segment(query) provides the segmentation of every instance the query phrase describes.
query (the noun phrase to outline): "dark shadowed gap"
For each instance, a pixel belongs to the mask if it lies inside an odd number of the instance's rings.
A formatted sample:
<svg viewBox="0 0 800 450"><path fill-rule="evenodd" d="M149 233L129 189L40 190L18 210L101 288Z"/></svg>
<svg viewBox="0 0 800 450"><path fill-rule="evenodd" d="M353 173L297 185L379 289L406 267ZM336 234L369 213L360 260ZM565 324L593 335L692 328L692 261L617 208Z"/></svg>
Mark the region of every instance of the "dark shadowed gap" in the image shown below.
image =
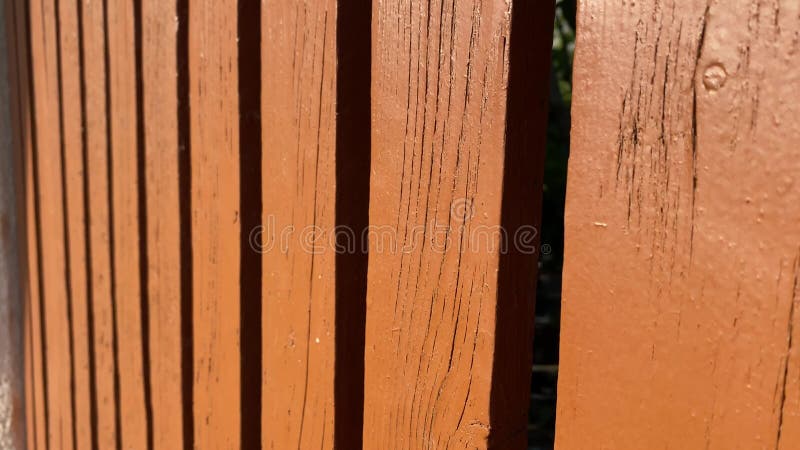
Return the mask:
<svg viewBox="0 0 800 450"><path fill-rule="evenodd" d="M115 443L117 450L122 450L121 423L121 399L119 364L119 339L117 313L117 294L115 248L115 212L113 200L114 194L114 189L112 128L113 126L111 96L110 56L108 14L108 0L103 0L102 6L103 10L103 38L105 99L106 133L106 174L107 188L106 197L108 216L109 256L109 278L111 297L112 347L114 366L114 380Z"/></svg>
<svg viewBox="0 0 800 450"><path fill-rule="evenodd" d="M42 274L42 251L41 212L38 166L38 138L37 133L38 127L36 111L33 64L32 59L32 39L30 5L26 0L24 10L27 20L26 41L27 64L30 101L31 145L32 157L31 155L33 195L34 204L37 262L39 301L41 353L42 365L42 386L45 447L49 450L50 446L49 439L49 409L47 363L46 330L44 284Z"/></svg>
<svg viewBox="0 0 800 450"><path fill-rule="evenodd" d="M181 270L180 274L181 298L180 314L181 320L181 369L183 432L184 450L194 450L193 381L193 274L193 261L191 219L191 144L189 66L189 0L177 0L176 5L177 26L176 47L178 107L177 115L178 129L178 162L179 180L180 250Z"/></svg>
<svg viewBox="0 0 800 450"><path fill-rule="evenodd" d="M512 8L509 63L501 224L507 244L499 259L495 336L490 407L490 418L492 426L489 441L490 448L523 448L527 442L527 418L530 387L534 311L539 239L538 232L531 246L518 245L518 232L529 227L540 229L544 158L548 112L549 70L555 1L545 2L515 2Z"/></svg>
<svg viewBox="0 0 800 450"><path fill-rule="evenodd" d="M92 288L93 268L90 233L90 198L87 172L88 164L87 115L85 64L83 16L83 1L77 1L78 38L80 83L82 162L84 176L83 182L84 222L84 245L86 261L87 322L88 328L89 371L90 411L92 450L98 450L99 446L98 435L98 414L97 407L95 334L94 313L94 297Z"/></svg>
<svg viewBox="0 0 800 450"><path fill-rule="evenodd" d="M72 291L69 226L69 212L67 198L67 180L65 164L64 111L62 50L61 41L60 0L55 0L54 4L55 14L56 56L56 67L58 83L58 102L59 150L61 185L61 201L63 206L62 225L64 252L64 272L67 304L68 348L69 354L70 392L71 436L73 448L77 449L76 402L75 395L74 332L74 325L72 311L73 306Z"/></svg>
<svg viewBox="0 0 800 450"><path fill-rule="evenodd" d="M546 159L544 173L541 237L542 249L540 256L537 289L534 344L528 431L528 450L552 450L554 446L556 414L559 349L564 230L564 217L569 149L572 58L574 48L576 0L559 0L556 5L551 67Z"/></svg>
<svg viewBox="0 0 800 450"><path fill-rule="evenodd" d="M334 388L335 414L334 447L344 449L361 448L363 438L364 358L367 276L368 253L362 245L361 238L368 225L369 219L371 128L370 94L371 72L371 4L356 0L339 0L337 16L336 171L336 233L337 249L335 264L335 384Z"/></svg>
<svg viewBox="0 0 800 450"><path fill-rule="evenodd" d="M33 392L36 378L32 363L33 355L29 352L33 351L32 315L30 305L30 272L28 254L29 233L27 215L27 177L25 157L27 139L24 132L29 107L26 103L29 99L29 93L23 80L24 54L24 26L21 22L16 0L9 0L6 12L8 16L6 35L8 39L8 70L9 92L11 99L11 128L13 132L12 151L15 193L16 235L18 240L17 249L17 260L19 264L17 294L19 298L17 317L19 318L16 336L19 353L14 356L16 366L21 370L22 382L20 397L24 400L12 407L13 420L19 420L24 425L19 427L15 437L18 443L25 445L30 442L29 448L36 450L35 432L36 428L35 402ZM28 416L31 420L32 428L26 430ZM11 317L15 317L14 306Z"/></svg>
<svg viewBox="0 0 800 450"><path fill-rule="evenodd" d="M559 349L564 230L564 217L571 120L570 115L572 63L576 22L576 0L559 0L556 4L551 61L551 71L546 154L542 210L541 243L536 300L535 330L528 430L528 450L552 450L554 446L556 414Z"/></svg>
<svg viewBox="0 0 800 450"><path fill-rule="evenodd" d="M146 440L148 449L153 449L153 419L150 356L149 280L148 275L148 234L146 186L146 158L143 71L142 14L142 0L134 0L134 33L136 80L137 187L137 198L139 241L140 316L141 324L141 331L143 391L146 425Z"/></svg>
<svg viewBox="0 0 800 450"><path fill-rule="evenodd" d="M238 68L240 159L240 302L240 355L241 449L260 448L261 443L262 341L262 258L260 253L250 246L250 234L261 225L262 205L262 175L261 170L262 144L261 107L261 2L241 0L238 5Z"/></svg>

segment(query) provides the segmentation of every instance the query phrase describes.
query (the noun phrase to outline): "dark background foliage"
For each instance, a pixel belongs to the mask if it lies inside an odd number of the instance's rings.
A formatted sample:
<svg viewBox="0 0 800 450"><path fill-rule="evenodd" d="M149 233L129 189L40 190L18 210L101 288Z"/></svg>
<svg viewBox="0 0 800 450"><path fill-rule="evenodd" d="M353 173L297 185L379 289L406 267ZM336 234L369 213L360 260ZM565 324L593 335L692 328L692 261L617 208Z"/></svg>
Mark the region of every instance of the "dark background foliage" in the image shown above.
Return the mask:
<svg viewBox="0 0 800 450"><path fill-rule="evenodd" d="M561 275L563 260L563 223L567 168L569 148L572 60L574 49L576 0L557 0L553 41L547 150L545 170L541 239L542 245L537 293L534 347L534 364L532 369L530 407L528 433L530 450L552 449L555 429L556 395L560 325Z"/></svg>

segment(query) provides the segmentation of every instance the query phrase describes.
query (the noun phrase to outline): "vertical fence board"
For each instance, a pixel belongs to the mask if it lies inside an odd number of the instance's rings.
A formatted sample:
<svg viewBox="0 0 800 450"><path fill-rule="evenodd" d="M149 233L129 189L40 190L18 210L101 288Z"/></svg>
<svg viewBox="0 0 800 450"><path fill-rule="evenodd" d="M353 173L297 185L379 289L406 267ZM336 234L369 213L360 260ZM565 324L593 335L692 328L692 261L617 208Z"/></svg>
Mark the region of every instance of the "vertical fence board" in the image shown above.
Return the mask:
<svg viewBox="0 0 800 450"><path fill-rule="evenodd" d="M24 0L10 0L13 9L16 37L16 65L17 83L15 92L19 99L18 113L13 116L19 129L19 143L24 171L25 245L27 266L25 270L27 287L25 319L26 323L25 335L26 343L26 417L28 449L45 448L46 442L44 383L43 378L43 354L40 276L39 272L38 219L35 173L34 99L32 90L31 57L31 45L29 39L29 10Z"/></svg>
<svg viewBox="0 0 800 450"><path fill-rule="evenodd" d="M110 176L113 261L114 275L113 298L116 305L115 309L118 341L119 400L121 441L123 448L147 448L149 438L148 417L146 409L145 375L143 362L141 300L142 291L140 266L139 193L138 165L137 66L134 35L135 29L134 2L127 0L107 0L108 77L110 101L109 121L110 133Z"/></svg>
<svg viewBox="0 0 800 450"><path fill-rule="evenodd" d="M86 235L84 192L85 175L83 153L82 91L80 65L80 46L78 29L77 2L59 1L59 20L61 65L60 70L62 98L61 108L63 132L65 207L67 222L66 229L69 263L69 291L71 306L73 360L75 423L76 437L75 448L86 448L91 446L91 413L90 376L87 304Z"/></svg>
<svg viewBox="0 0 800 450"><path fill-rule="evenodd" d="M295 446L333 448L334 397L335 253L329 243L335 223L336 1L328 0L303 4L289 1L269 2L263 13L263 140L264 144L263 173L264 208L267 231L261 238L272 248L264 248L263 315L264 388L263 397L263 444L266 448Z"/></svg>
<svg viewBox="0 0 800 450"><path fill-rule="evenodd" d="M528 248L509 247L504 256L501 247L523 229L534 238L539 214L544 132L547 68L552 27L552 4L546 2L538 12L520 2L492 1L459 2L375 1L373 12L372 101L372 152L369 273L367 301L364 442L366 447L421 448L455 446L524 446L528 388L537 239L524 241ZM528 103L525 111L510 108L515 100L509 73L530 57L538 64L527 66L527 84L539 87L519 90L520 99ZM512 37L511 20L524 22ZM495 399L507 399L503 412L496 408ZM511 225L507 239L500 229ZM531 45L545 42L544 51ZM523 210L510 217L508 210ZM503 265L504 257L515 263Z"/></svg>
<svg viewBox="0 0 800 450"><path fill-rule="evenodd" d="M44 361L42 323L42 304L40 275L39 271L38 218L35 195L36 191L34 174L35 154L31 141L27 141L25 148L25 175L27 236L26 241L28 264L28 278L29 294L27 300L28 337L31 346L26 358L30 360L30 375L26 390L30 391L32 402L28 403L26 413L29 417L28 422L31 426L28 436L29 447L40 448L46 448L46 407L44 379ZM33 120L31 115L24 120Z"/></svg>
<svg viewBox="0 0 800 450"><path fill-rule="evenodd" d="M263 447L365 447L514 446L524 442L540 198L552 2L540 11L522 1L381 0L373 3L372 31L365 11L345 1L236 3L207 0L141 1L46 0L30 3L35 132L27 157L32 161L27 188L30 273L29 374L36 448L248 448L259 441ZM370 242L369 277L362 247L365 236ZM368 315L364 332L364 290Z"/></svg>
<svg viewBox="0 0 800 450"><path fill-rule="evenodd" d="M240 445L240 404L239 325L240 317L239 274L240 270L239 187L239 144L237 56L237 6L235 2L219 2L212 0L193 0L189 7L189 63L191 106L191 181L193 274L194 411L195 429L195 446L201 448L233 448Z"/></svg>
<svg viewBox="0 0 800 450"><path fill-rule="evenodd" d="M573 96L573 128L566 217L566 244L556 447L564 449L599 448L639 449L644 448L797 448L800 414L797 341L800 294L800 213L799 104L800 72L798 41L800 7L795 3L753 3L732 8L724 3L671 0L663 2L610 3L584 2L579 10Z"/></svg>
<svg viewBox="0 0 800 450"><path fill-rule="evenodd" d="M41 401L41 353L34 349L41 348L38 339L34 338L34 333L40 333L38 309L39 299L36 247L36 224L33 205L32 158L32 125L30 79L29 69L30 57L28 42L27 11L24 4L18 0L7 0L5 4L5 16L7 25L9 58L8 74L11 87L10 91L11 103L11 125L13 133L15 157L17 161L17 193L20 242L20 284L23 303L24 408L25 447L18 447L31 449L44 440L43 427L36 427L37 418L43 417ZM34 306L38 310L34 319Z"/></svg>
<svg viewBox="0 0 800 450"><path fill-rule="evenodd" d="M165 450L184 448L183 424L184 420L182 381L182 361L181 330L187 318L181 316L181 274L184 263L181 259L181 225L179 187L179 153L187 150L179 147L178 102L176 1L142 0L142 57L144 79L142 96L145 124L147 245L148 265L148 293L150 324L149 336L153 434L154 449Z"/></svg>
<svg viewBox="0 0 800 450"><path fill-rule="evenodd" d="M65 258L64 213L62 201L62 163L59 112L60 103L59 74L59 47L57 42L55 2L48 1L30 3L31 48L33 89L35 93L36 155L34 163L38 172L39 230L40 234L42 291L43 301L44 356L46 360L45 379L47 439L50 446L67 449L73 447L71 403L69 333Z"/></svg>
<svg viewBox="0 0 800 450"><path fill-rule="evenodd" d="M92 310L93 344L96 420L96 443L101 448L111 448L116 446L120 439L119 401L119 379L115 309L116 305L112 290L113 278L111 230L109 179L110 173L110 136L108 117L110 113L108 93L108 60L106 12L104 3L90 0L82 0L82 30L84 85L86 148L87 205L89 224L89 253L87 261L91 281L90 300Z"/></svg>

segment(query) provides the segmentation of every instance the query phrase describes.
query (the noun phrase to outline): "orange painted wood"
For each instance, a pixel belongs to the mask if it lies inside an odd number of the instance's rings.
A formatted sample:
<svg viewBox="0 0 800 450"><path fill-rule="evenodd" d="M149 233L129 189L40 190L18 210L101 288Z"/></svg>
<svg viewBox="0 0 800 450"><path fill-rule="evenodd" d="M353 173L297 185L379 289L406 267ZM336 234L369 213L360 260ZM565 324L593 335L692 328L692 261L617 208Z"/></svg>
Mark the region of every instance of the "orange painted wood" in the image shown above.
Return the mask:
<svg viewBox="0 0 800 450"><path fill-rule="evenodd" d="M46 400L46 416L47 442L49 446L67 449L73 448L73 424L71 410L71 388L67 280L64 226L62 154L61 130L59 116L60 101L58 36L56 26L55 1L30 3L30 29L32 68L32 88L34 95L36 144L34 162L37 173L35 177L38 184L40 256L41 265L39 274L42 278L43 309L41 313L44 339L43 357L47 362L43 371Z"/></svg>
<svg viewBox="0 0 800 450"><path fill-rule="evenodd" d="M26 153L32 162L27 187L30 276L28 383L33 406L29 419L35 448L159 448L320 447L410 448L448 446L504 447L522 445L525 439L543 149L552 8L498 0L460 2L383 0L374 3L371 31L368 11L342 1L245 3L204 1L49 1L31 3L34 137ZM369 268L360 233L371 223ZM265 225L259 240L252 240L258 224ZM347 231L344 250L337 231Z"/></svg>
<svg viewBox="0 0 800 450"><path fill-rule="evenodd" d="M90 279L91 326L94 340L92 344L94 370L96 421L96 441L99 448L114 448L120 441L120 426L118 405L119 391L118 345L114 312L116 306L113 294L112 245L111 236L112 230L110 180L111 165L109 160L111 149L109 126L110 102L108 96L107 76L109 53L106 40L106 13L103 2L81 0L85 120L87 196L89 252L87 262Z"/></svg>
<svg viewBox="0 0 800 450"><path fill-rule="evenodd" d="M553 5L548 2L534 8L526 2L488 1L394 1L375 1L373 11L372 88L372 158L370 208L370 243L365 358L364 446L368 448L522 447L525 443L536 266L536 240L525 240L527 255L512 245L503 253L501 226L513 237L520 230L533 231L539 220L546 96Z"/></svg>
<svg viewBox="0 0 800 450"><path fill-rule="evenodd" d="M26 386L26 395L30 395L31 401L27 403L26 412L30 426L27 435L29 447L40 448L45 448L47 440L46 415L46 404L44 382L44 368L42 312L41 284L39 272L38 215L36 207L37 202L35 177L36 169L33 148L31 141L27 141L25 148L26 204L28 277L27 318L29 327L27 333L30 340L30 353L27 354L30 366L30 373L29 382ZM30 137L30 127L27 132Z"/></svg>
<svg viewBox="0 0 800 450"><path fill-rule="evenodd" d="M193 285L194 407L194 443L196 448L236 448L240 443L240 358L239 329L240 315L239 292L240 255L238 82L237 61L237 6L235 2L220 2L212 0L192 0L189 5L189 62L191 114L191 189Z"/></svg>
<svg viewBox="0 0 800 450"><path fill-rule="evenodd" d="M186 318L181 316L181 275L184 263L181 259L181 225L179 187L179 153L187 150L179 148L177 53L175 16L177 3L160 0L142 0L142 59L144 79L142 97L144 113L146 167L147 263L148 295L150 324L149 337L153 439L154 449L167 450L184 448L183 426L184 422L181 330Z"/></svg>
<svg viewBox="0 0 800 450"><path fill-rule="evenodd" d="M46 438L42 352L41 302L39 277L37 201L35 177L34 128L34 108L30 72L29 11L24 2L20 0L6 1L6 16L9 34L14 38L9 39L9 75L12 85L11 93L12 103L12 124L15 134L14 146L20 159L22 173L21 204L23 211L20 216L25 239L21 245L24 261L22 286L24 291L25 387L25 420L27 449L41 448L45 446Z"/></svg>
<svg viewBox="0 0 800 450"><path fill-rule="evenodd" d="M34 360L42 356L34 354L34 332L40 333L40 322L34 323L32 308L35 301L38 310L39 295L37 270L32 270L32 266L38 264L36 257L36 224L33 206L32 157L32 125L31 102L27 16L26 7L20 2L13 0L5 3L5 11L8 60L8 71L12 137L16 175L15 180L17 208L16 218L20 242L18 248L20 261L19 282L23 305L22 318L24 395L21 399L24 412L24 420L17 414L13 415L18 438L25 438L27 442L14 442L18 448L33 448L37 440L44 441L43 427L36 427L37 410L42 416L41 399L42 386L40 373L34 372Z"/></svg>
<svg viewBox="0 0 800 450"><path fill-rule="evenodd" d="M328 241L335 226L336 0L302 4L286 1L267 3L263 11L263 177L264 243L263 316L263 447L332 448L334 428L335 311L335 253ZM285 245L279 242L283 230Z"/></svg>
<svg viewBox="0 0 800 450"><path fill-rule="evenodd" d="M61 109L63 129L64 177L66 225L69 272L69 292L71 303L71 331L73 362L74 394L75 448L88 448L92 445L91 413L92 408L89 339L88 326L87 291L88 287L86 259L86 211L84 202L85 184L82 95L83 91L80 67L81 63L77 2L58 1L61 63L60 67Z"/></svg>
<svg viewBox="0 0 800 450"><path fill-rule="evenodd" d="M566 215L566 242L556 447L562 449L604 448L627 449L656 448L797 448L800 443L800 368L798 306L800 299L800 190L796 187L800 176L800 102L796 101L800 80L798 41L800 4L786 2L732 7L724 3L672 0L617 3L584 2L579 10L573 96L573 128Z"/></svg>
<svg viewBox="0 0 800 450"><path fill-rule="evenodd" d="M26 440L24 448L31 450L35 448L38 431L35 418L36 410L36 398L34 393L35 379L33 363L33 358L34 351L32 335L33 334L32 317L30 310L27 304L24 319L24 365L25 386L24 391L24 401L26 406L25 415L25 436Z"/></svg>
<svg viewBox="0 0 800 450"><path fill-rule="evenodd" d="M128 0L107 0L108 77L110 101L109 121L110 133L110 191L114 280L113 297L115 304L119 384L120 431L122 448L147 448L149 436L145 383L141 309L142 293L140 263L140 247L147 244L142 242L139 228L140 220L139 201L138 145L137 88L137 63L135 49L134 3Z"/></svg>

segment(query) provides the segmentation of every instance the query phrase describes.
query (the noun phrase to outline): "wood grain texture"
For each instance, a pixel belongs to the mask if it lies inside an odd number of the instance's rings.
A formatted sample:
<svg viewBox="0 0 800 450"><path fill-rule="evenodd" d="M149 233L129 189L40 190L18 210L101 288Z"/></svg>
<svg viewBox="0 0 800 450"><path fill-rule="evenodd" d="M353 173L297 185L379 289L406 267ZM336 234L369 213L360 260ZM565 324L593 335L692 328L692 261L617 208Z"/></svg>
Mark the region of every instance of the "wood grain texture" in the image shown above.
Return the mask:
<svg viewBox="0 0 800 450"><path fill-rule="evenodd" d="M82 67L84 80L86 158L87 198L89 248L87 262L90 279L91 324L93 337L92 343L96 416L95 425L95 441L99 448L113 448L120 442L119 377L115 307L112 288L114 280L111 234L112 230L110 180L111 163L109 159L111 148L109 124L110 104L108 82L108 68L109 52L106 39L107 31L105 3L89 0L81 0L81 20L83 55Z"/></svg>
<svg viewBox="0 0 800 450"><path fill-rule="evenodd" d="M370 243L365 359L364 446L370 448L507 447L524 445L530 359L536 254L519 254L500 230L507 224L514 228L505 231L513 238L520 229L534 230L538 225L544 137L541 112L546 110L546 83L518 91L528 106L526 112L513 108L510 74L519 55L534 55L538 65L526 65L530 74L546 72L552 28L552 4L544 1L538 15L526 2L486 1L375 1L373 12L372 94L372 162L370 208ZM497 410L494 398L508 399L504 413ZM502 328L513 329L513 350ZM512 21L522 21L519 32L512 37ZM537 40L546 43L543 53L530 45ZM508 210L523 210L523 214L509 215ZM524 242L534 249L538 240ZM522 183L518 172L527 173ZM529 120L538 116L538 125Z"/></svg>
<svg viewBox="0 0 800 450"><path fill-rule="evenodd" d="M194 412L196 448L237 448L240 444L240 353L239 334L240 310L239 147L237 47L237 2L220 2L212 0L195 0L189 4L189 57L191 120L191 180L193 280Z"/></svg>
<svg viewBox="0 0 800 450"><path fill-rule="evenodd" d="M653 448L796 448L800 443L800 401L797 304L800 300L800 190L796 189L800 171L800 126L798 43L800 5L788 2L699 2L669 0L614 4L584 1L579 9L573 97L573 125L566 217L566 244L556 447L563 449L602 448L630 449Z"/></svg>
<svg viewBox="0 0 800 450"><path fill-rule="evenodd" d="M109 105L110 149L110 190L114 278L113 297L115 304L119 384L119 399L121 443L123 448L147 448L151 431L146 403L148 396L145 384L142 315L142 291L140 267L140 222L139 199L139 155L137 103L137 62L135 44L135 4L128 0L106 0L107 17Z"/></svg>
<svg viewBox="0 0 800 450"><path fill-rule="evenodd" d="M38 313L39 291L38 286L36 217L34 208L33 173L33 133L32 98L30 78L30 57L26 6L19 0L4 1L8 43L8 74L10 86L10 97L11 125L13 136L13 150L15 161L17 198L19 243L19 280L23 304L22 321L23 344L24 398L21 409L25 412L24 422L17 417L17 426L24 427L19 435L23 442L17 443L16 447L33 449L37 442L44 442L44 427L36 427L37 418L41 420L43 413L41 393L43 388L41 374L41 346L35 347L34 333L40 334L40 325ZM39 362L39 372L35 370L34 360ZM37 310L36 320L33 311L35 306Z"/></svg>
<svg viewBox="0 0 800 450"><path fill-rule="evenodd" d="M143 85L142 100L144 109L147 236L147 270L150 325L150 360L153 436L154 449L167 450L184 448L183 427L184 422L181 330L186 318L181 316L181 272L184 263L181 259L181 228L179 178L179 152L185 152L186 148L179 148L178 101L176 1L142 0L142 43Z"/></svg>
<svg viewBox="0 0 800 450"><path fill-rule="evenodd" d="M264 248L263 315L263 447L332 448L334 427L335 277L335 254L328 242L335 223L336 1L327 0L313 3L284 1L268 2L263 12L263 171L264 213L267 230L262 237Z"/></svg>
<svg viewBox="0 0 800 450"><path fill-rule="evenodd" d="M24 170L25 245L26 263L26 309L25 313L26 327L25 333L26 345L26 421L28 450L46 447L46 398L44 386L42 323L42 307L39 248L38 195L37 170L35 155L36 142L35 123L35 102L32 83L32 69L29 17L29 9L23 0L13 0L9 2L13 9L17 49L16 70L18 84L15 92L18 97L18 114L14 115L19 133L19 149L21 153Z"/></svg>
<svg viewBox="0 0 800 450"><path fill-rule="evenodd" d="M43 337L41 283L39 271L40 267L38 232L38 214L36 206L37 199L35 177L36 172L33 145L29 143L25 147L26 207L27 231L26 245L28 261L28 281L29 293L27 300L28 339L30 340L30 351L29 355L30 373L29 381L26 387L26 395L30 392L31 401L27 403L26 413L29 417L27 422L30 426L28 437L29 448L45 448L47 440L46 414L47 410L47 402L44 381L44 341Z"/></svg>
<svg viewBox="0 0 800 450"><path fill-rule="evenodd" d="M35 93L36 155L34 163L37 168L39 212L41 248L41 264L40 275L43 279L41 295L43 296L42 325L44 329L45 387L47 398L47 445L67 449L74 448L71 403L71 391L67 280L64 226L61 131L59 116L60 101L59 70L60 65L55 1L43 1L30 4L31 55L33 67L32 88Z"/></svg>
<svg viewBox="0 0 800 450"><path fill-rule="evenodd" d="M61 89L61 119L63 128L65 209L67 219L66 230L69 263L69 294L71 298L71 330L74 384L75 448L87 448L91 446L92 432L91 412L93 407L90 389L91 382L87 298L88 283L86 261L86 208L84 203L85 173L84 162L82 97L83 93L80 66L80 49L77 2L59 1L59 20L61 63L60 77Z"/></svg>

